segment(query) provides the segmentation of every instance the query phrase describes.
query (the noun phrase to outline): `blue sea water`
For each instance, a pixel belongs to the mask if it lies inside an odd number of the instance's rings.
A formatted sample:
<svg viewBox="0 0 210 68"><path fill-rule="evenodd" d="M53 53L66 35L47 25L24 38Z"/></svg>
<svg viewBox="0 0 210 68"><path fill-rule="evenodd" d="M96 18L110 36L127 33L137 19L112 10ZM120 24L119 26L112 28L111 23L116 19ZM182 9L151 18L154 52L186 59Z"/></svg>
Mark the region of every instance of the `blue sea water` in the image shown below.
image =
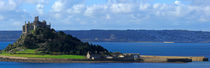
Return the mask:
<svg viewBox="0 0 210 68"><path fill-rule="evenodd" d="M132 53L139 53L143 55L154 55L173 56L204 56L210 58L210 43L147 43L121 42L93 42L93 44L97 44L101 45L111 51L114 52ZM9 62L0 62L0 68L210 68L210 62L200 62L182 63L27 63ZM0 49L2 49L6 47L9 43L13 43L11 42L0 42Z"/></svg>

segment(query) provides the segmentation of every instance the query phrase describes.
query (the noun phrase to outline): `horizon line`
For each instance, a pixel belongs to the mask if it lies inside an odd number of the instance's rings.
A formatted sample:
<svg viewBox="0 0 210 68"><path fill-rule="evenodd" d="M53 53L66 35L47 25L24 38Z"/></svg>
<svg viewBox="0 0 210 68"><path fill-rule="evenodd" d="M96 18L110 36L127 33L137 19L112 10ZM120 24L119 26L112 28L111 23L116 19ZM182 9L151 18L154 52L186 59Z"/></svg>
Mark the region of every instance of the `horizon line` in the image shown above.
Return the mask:
<svg viewBox="0 0 210 68"><path fill-rule="evenodd" d="M181 31L201 31L210 32L210 30L194 30L180 29L62 29L64 30L59 29L55 31L83 31L96 30L120 30L124 31L129 30L148 30L148 31L152 30L159 31L176 31L174 30ZM23 31L21 30L0 30L1 31Z"/></svg>

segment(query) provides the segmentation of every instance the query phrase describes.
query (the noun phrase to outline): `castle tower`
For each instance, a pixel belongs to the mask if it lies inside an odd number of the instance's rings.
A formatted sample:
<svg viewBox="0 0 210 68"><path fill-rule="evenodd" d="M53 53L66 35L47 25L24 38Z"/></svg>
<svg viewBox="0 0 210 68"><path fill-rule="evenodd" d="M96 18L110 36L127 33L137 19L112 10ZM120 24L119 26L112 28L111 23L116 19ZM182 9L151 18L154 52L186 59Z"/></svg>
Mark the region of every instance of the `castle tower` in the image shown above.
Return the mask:
<svg viewBox="0 0 210 68"><path fill-rule="evenodd" d="M39 17L37 15L34 20L34 21L38 22L39 21Z"/></svg>
<svg viewBox="0 0 210 68"><path fill-rule="evenodd" d="M32 30L34 30L38 28L50 28L50 25L47 25L47 22L45 20L41 21L39 21L39 18L40 17L36 16L33 22L30 22L26 23L26 21L24 26L23 24L23 28L22 32L26 34L27 33L31 31Z"/></svg>
<svg viewBox="0 0 210 68"><path fill-rule="evenodd" d="M33 27L34 31L36 29L39 23L39 16L36 16L34 20Z"/></svg>
<svg viewBox="0 0 210 68"><path fill-rule="evenodd" d="M28 32L26 21L25 23L25 33L27 33L27 30Z"/></svg>

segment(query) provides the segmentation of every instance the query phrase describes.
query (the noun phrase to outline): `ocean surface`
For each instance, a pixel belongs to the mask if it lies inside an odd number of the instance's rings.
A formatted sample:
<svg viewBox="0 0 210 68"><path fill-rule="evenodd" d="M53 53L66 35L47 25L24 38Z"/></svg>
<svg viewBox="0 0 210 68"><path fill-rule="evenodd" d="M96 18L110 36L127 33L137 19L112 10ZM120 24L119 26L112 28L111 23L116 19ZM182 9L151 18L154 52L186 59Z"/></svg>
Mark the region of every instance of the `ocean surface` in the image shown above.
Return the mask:
<svg viewBox="0 0 210 68"><path fill-rule="evenodd" d="M101 45L110 51L114 52L131 53L139 53L142 55L153 55L172 56L204 56L210 58L210 43L143 43L125 42L92 42L93 44L97 44ZM0 62L0 68L210 68L210 62L199 62L181 63L27 63L9 62ZM5 47L9 44L13 42L11 42L0 42L0 49L6 48Z"/></svg>

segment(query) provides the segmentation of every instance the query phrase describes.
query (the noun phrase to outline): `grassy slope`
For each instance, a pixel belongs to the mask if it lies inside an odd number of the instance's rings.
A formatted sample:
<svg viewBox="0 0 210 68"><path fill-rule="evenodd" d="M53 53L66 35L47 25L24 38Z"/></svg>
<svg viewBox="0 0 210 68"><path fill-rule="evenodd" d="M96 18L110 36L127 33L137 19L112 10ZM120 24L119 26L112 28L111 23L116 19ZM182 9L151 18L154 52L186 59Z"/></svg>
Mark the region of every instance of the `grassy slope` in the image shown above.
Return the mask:
<svg viewBox="0 0 210 68"><path fill-rule="evenodd" d="M77 55L46 55L48 54L44 55L36 55L35 52L36 54L35 50L28 50L30 49L22 51L17 51L16 54L4 53L4 52L0 54L1 55L5 56L9 56L22 57L35 58L50 58L63 59L86 59L86 57L85 56Z"/></svg>
<svg viewBox="0 0 210 68"><path fill-rule="evenodd" d="M21 54L35 54L36 53L35 50L29 49L22 51L16 51L16 53Z"/></svg>

